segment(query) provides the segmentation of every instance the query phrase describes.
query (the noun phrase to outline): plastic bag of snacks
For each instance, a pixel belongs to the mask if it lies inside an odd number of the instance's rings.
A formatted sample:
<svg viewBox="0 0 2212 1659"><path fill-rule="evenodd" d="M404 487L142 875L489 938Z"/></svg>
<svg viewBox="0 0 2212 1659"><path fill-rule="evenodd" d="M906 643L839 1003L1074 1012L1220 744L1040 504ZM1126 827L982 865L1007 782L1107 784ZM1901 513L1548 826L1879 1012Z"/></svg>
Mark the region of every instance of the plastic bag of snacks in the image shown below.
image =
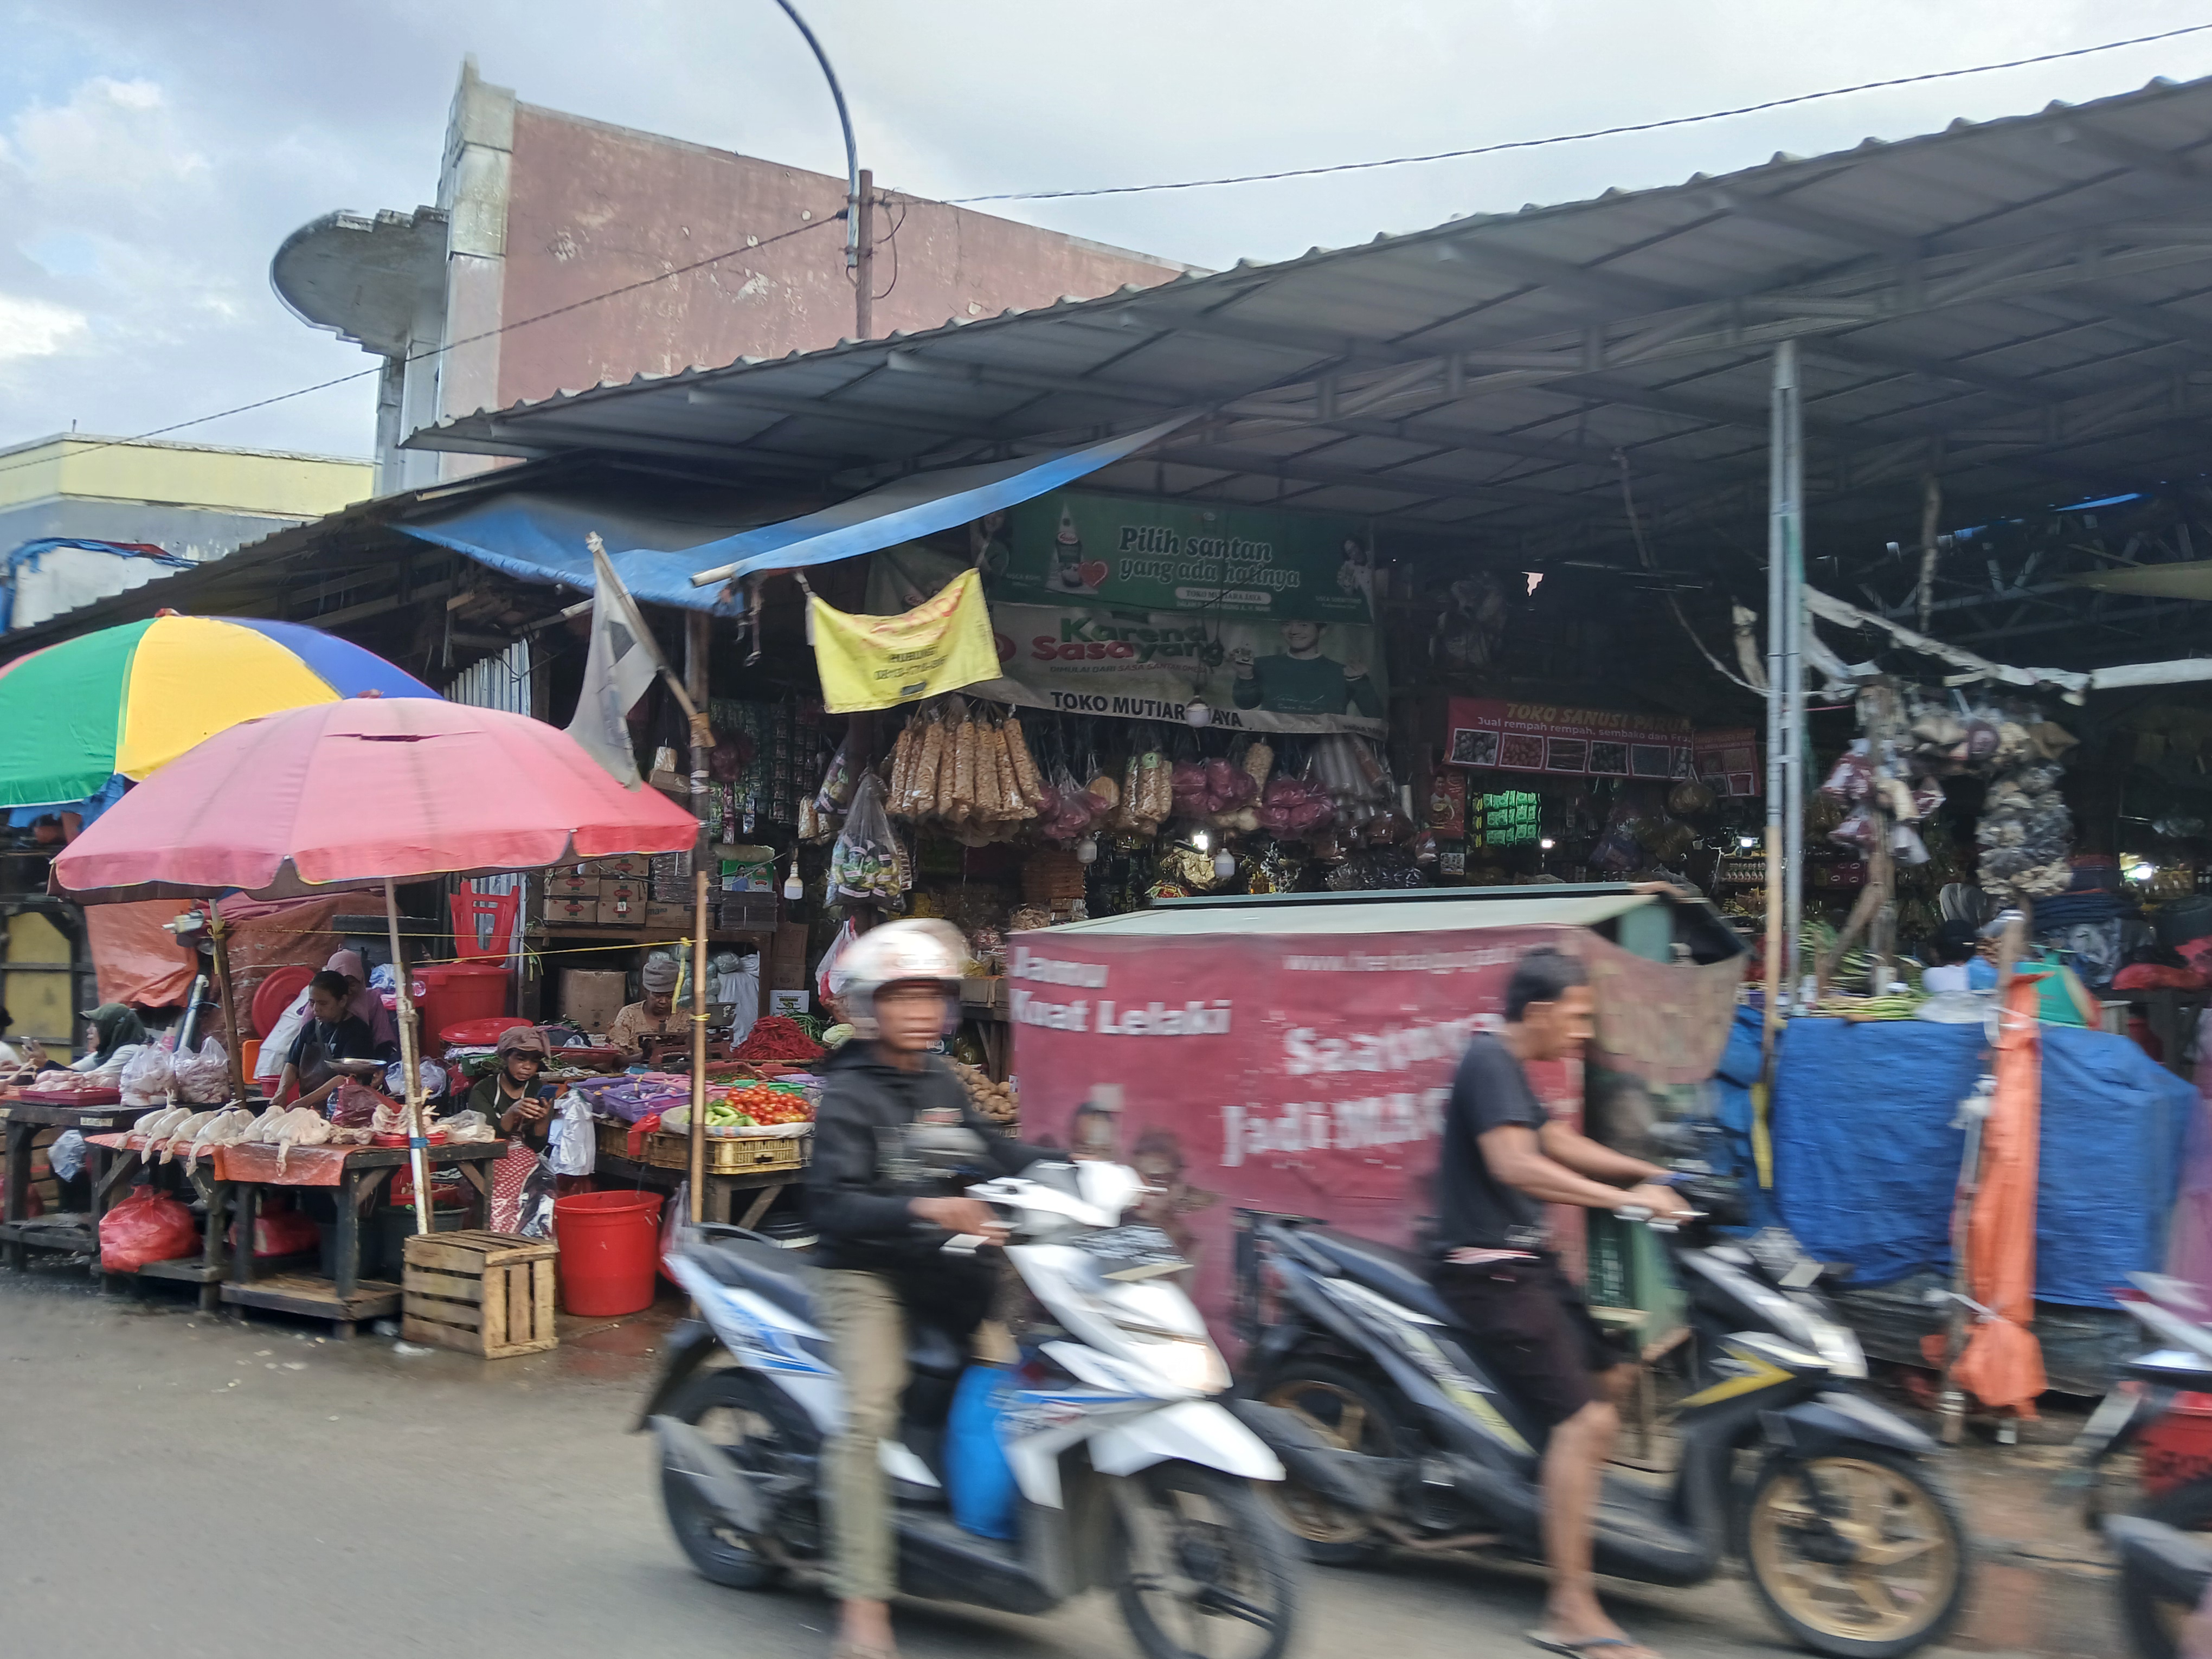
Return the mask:
<svg viewBox="0 0 2212 1659"><path fill-rule="evenodd" d="M884 805L884 786L872 772L863 775L829 860L828 882L831 893L877 903L896 902L904 892L903 859Z"/></svg>

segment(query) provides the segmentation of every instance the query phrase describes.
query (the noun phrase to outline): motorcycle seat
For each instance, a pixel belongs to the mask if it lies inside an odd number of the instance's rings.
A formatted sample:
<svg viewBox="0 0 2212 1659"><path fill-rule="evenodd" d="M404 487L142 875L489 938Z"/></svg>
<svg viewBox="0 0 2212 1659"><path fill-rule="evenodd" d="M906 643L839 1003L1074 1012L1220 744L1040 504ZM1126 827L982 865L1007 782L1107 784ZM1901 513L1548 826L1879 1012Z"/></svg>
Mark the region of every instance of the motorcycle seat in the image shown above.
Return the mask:
<svg viewBox="0 0 2212 1659"><path fill-rule="evenodd" d="M754 1292L790 1316L814 1323L813 1291L820 1269L812 1263L812 1251L787 1249L750 1239L722 1237L708 1240L694 1248L693 1258L721 1283Z"/></svg>
<svg viewBox="0 0 2212 1659"><path fill-rule="evenodd" d="M1415 1255L1326 1228L1304 1228L1297 1232L1299 1240L1319 1252L1349 1279L1406 1308L1457 1329L1462 1322L1429 1283L1428 1263Z"/></svg>

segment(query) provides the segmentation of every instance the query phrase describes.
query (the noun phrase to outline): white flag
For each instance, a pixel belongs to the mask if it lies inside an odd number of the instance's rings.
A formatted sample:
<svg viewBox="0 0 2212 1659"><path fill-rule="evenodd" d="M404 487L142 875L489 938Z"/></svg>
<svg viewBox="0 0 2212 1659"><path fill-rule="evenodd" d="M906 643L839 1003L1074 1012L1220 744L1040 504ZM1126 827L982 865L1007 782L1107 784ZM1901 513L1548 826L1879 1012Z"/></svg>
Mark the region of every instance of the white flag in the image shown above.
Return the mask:
<svg viewBox="0 0 2212 1659"><path fill-rule="evenodd" d="M586 538L594 562L595 592L589 646L580 697L568 732L615 779L631 789L641 787L626 715L649 688L663 665L656 643L607 556L601 539L594 532Z"/></svg>

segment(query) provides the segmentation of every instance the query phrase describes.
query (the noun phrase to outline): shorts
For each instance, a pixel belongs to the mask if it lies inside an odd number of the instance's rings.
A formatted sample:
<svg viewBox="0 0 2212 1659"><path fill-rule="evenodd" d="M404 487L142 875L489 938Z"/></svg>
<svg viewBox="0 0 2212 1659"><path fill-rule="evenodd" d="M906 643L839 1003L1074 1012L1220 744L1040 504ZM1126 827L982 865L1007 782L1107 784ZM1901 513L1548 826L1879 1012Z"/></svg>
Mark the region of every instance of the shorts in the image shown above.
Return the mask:
<svg viewBox="0 0 2212 1659"><path fill-rule="evenodd" d="M1467 1328L1470 1346L1497 1384L1548 1429L1570 1419L1599 1395L1594 1376L1628 1360L1594 1321L1582 1296L1560 1272L1555 1258L1547 1254L1530 1259L1470 1266L1440 1263L1432 1273L1436 1291Z"/></svg>

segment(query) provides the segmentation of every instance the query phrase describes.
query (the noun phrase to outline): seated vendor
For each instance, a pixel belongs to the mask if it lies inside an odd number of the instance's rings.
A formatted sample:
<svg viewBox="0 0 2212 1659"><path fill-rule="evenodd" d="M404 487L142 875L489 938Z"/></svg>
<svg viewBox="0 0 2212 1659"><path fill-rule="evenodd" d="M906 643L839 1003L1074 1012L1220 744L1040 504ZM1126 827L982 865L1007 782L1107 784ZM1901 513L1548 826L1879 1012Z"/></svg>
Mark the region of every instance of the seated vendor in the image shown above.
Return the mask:
<svg viewBox="0 0 2212 1659"><path fill-rule="evenodd" d="M649 957L640 973L645 995L641 1001L625 1006L617 1014L607 1033L609 1043L632 1057L641 1054L644 1038L653 1036L689 1037L690 1028L689 1014L677 1012L672 998L681 972L677 961L666 956Z"/></svg>
<svg viewBox="0 0 2212 1659"><path fill-rule="evenodd" d="M544 1152L548 1141L551 1105L539 1097L539 1076L550 1054L544 1036L532 1026L516 1026L501 1034L495 1051L498 1069L478 1080L468 1096L466 1106L481 1113L502 1138L520 1143L532 1152Z"/></svg>
<svg viewBox="0 0 2212 1659"><path fill-rule="evenodd" d="M297 1105L320 1107L347 1078L373 1075L396 1057L396 1044L377 1042L366 1021L348 1008L350 988L343 975L327 969L313 975L308 988L312 1018L294 1042L281 1075L276 1098Z"/></svg>

